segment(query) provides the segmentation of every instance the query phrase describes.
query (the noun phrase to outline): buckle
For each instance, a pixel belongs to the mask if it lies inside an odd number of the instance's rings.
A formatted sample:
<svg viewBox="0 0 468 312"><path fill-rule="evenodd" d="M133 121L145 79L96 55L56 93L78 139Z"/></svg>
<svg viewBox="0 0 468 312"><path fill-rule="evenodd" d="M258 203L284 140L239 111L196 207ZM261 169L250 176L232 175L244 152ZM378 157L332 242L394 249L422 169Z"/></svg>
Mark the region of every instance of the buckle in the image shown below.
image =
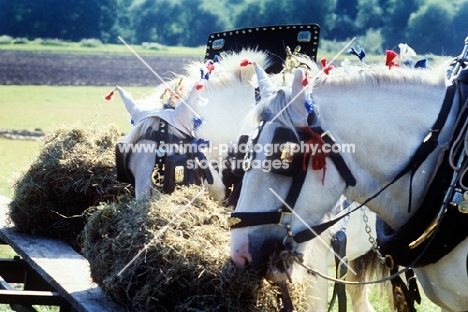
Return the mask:
<svg viewBox="0 0 468 312"><path fill-rule="evenodd" d="M321 135L322 138L327 137L328 137L334 142L336 142L335 138L333 136L329 130L325 130L327 131L324 131Z"/></svg>
<svg viewBox="0 0 468 312"><path fill-rule="evenodd" d="M288 227L288 226L290 227L291 222L292 224L293 217L294 217L292 212L281 212L281 216L279 221L277 225ZM284 217L286 216L290 216L290 219L288 223L284 224L283 223Z"/></svg>

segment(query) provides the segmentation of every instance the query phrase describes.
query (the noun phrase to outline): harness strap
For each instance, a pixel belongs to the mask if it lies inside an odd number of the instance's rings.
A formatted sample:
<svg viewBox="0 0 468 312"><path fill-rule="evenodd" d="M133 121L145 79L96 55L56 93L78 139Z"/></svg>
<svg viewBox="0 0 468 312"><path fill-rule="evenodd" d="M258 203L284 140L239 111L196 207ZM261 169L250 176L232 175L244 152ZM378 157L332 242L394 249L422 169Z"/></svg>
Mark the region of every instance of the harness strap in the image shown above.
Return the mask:
<svg viewBox="0 0 468 312"><path fill-rule="evenodd" d="M331 158L334 163L336 168L346 183L347 186L356 186L356 180L340 153L333 150L331 150L328 156ZM324 131L321 127L312 127L313 131L319 133L322 137L325 142L331 146L336 143L332 136L328 131Z"/></svg>
<svg viewBox="0 0 468 312"><path fill-rule="evenodd" d="M284 214L293 214L289 207L294 207L300 193L307 174L307 170L299 170L292 180L291 186L285 200L285 204L275 212L262 212L258 213L252 212L232 212L229 219L230 228L238 228L270 224L285 225L282 221ZM356 184L356 180L340 154L332 151L329 155L335 163L336 168L348 185L353 186ZM335 143L333 138L319 127L314 127L311 129L315 132L320 133L325 142L331 145ZM313 237L307 238L306 240L313 238L317 234L319 235L330 226L337 222L337 220L331 224L325 223L322 230L322 226L313 227ZM306 161L309 161L310 156L306 155ZM312 233L304 234L305 235L309 235ZM255 144L256 140L252 143ZM258 136L254 139L258 139Z"/></svg>
<svg viewBox="0 0 468 312"><path fill-rule="evenodd" d="M335 235L331 242L332 247L335 253L336 274L336 278L340 279L344 278L347 273L347 263L344 263L343 259L345 259L346 255L346 248L347 238L345 232L340 230ZM335 283L333 290L332 298L329 305L328 311L331 311L335 302L338 298L338 312L346 312L347 308L345 284L341 283Z"/></svg>
<svg viewBox="0 0 468 312"><path fill-rule="evenodd" d="M379 191L359 205L345 214L328 222L310 228L313 230L306 229L294 235L294 239L298 244L312 239L317 236L316 234L318 230L323 230L324 227L332 226L347 215L359 209L378 196L387 188L406 174L411 171L413 176L416 171L419 167L438 144L438 138L440 131L444 126L452 107L454 94L455 94L455 83L448 87L446 93L441 110L436 121L430 131L417 150L406 167L401 170L395 177L394 179L379 190ZM410 197L409 201L411 204L411 183L410 186Z"/></svg>
<svg viewBox="0 0 468 312"><path fill-rule="evenodd" d="M419 305L421 302L421 298L417 286L413 270L410 268L406 270L405 274L408 286L404 282L399 275L398 275L391 279L392 289L394 301L394 309L397 311L401 311L416 312L414 305L415 300ZM398 269L396 267L391 270L392 274L396 273Z"/></svg>
<svg viewBox="0 0 468 312"><path fill-rule="evenodd" d="M281 306L279 311L282 312L297 312L294 306L286 283L282 282L281 283L277 283L281 291L281 301L282 306Z"/></svg>
<svg viewBox="0 0 468 312"><path fill-rule="evenodd" d="M453 84L447 88L443 103L437 119L433 126L429 131L428 135L424 139L409 162L406 167L401 170L390 184L392 184L409 172L411 173L410 179L409 196L408 213L411 209L412 193L412 186L413 178L416 172L421 165L438 145L438 137L446 121L451 110L456 89L456 85Z"/></svg>

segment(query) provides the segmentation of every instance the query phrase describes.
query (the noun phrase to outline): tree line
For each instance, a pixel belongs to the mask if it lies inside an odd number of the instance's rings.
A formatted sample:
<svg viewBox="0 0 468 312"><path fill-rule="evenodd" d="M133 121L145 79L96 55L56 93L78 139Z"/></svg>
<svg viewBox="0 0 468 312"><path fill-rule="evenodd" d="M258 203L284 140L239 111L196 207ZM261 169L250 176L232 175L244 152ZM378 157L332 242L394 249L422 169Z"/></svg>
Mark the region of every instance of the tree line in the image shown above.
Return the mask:
<svg viewBox="0 0 468 312"><path fill-rule="evenodd" d="M344 41L355 36L369 37L365 42L374 45L370 49L380 51L397 47L400 42L407 43L420 54L432 53L439 55L458 55L461 51L464 40L468 35L468 0L292 0L288 1L268 0L69 0L65 1L49 0L0 0L0 34L27 39L44 38L54 38L71 41L78 41L88 38L98 39L105 43L119 43L118 36L133 44L140 44L144 42L157 42L164 45L177 46L199 46L205 44L209 33L232 29L266 25L285 24L318 23L321 29L321 38L329 40Z"/></svg>

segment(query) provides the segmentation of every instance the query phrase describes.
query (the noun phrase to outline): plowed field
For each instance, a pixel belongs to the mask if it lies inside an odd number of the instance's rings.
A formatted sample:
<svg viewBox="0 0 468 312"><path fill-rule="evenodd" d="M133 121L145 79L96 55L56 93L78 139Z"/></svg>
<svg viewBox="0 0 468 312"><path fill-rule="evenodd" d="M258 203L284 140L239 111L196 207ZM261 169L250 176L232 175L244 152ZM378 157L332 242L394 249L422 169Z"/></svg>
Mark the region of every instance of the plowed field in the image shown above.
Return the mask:
<svg viewBox="0 0 468 312"><path fill-rule="evenodd" d="M116 85L135 86L153 86L161 83L157 76L142 63L138 58L133 55L124 56L120 55L82 55L60 54L47 54L20 52L0 51L0 85L75 85L112 86ZM172 78L173 74L182 72L184 65L194 59L189 57L155 56L142 57L151 68L160 76L164 78Z"/></svg>

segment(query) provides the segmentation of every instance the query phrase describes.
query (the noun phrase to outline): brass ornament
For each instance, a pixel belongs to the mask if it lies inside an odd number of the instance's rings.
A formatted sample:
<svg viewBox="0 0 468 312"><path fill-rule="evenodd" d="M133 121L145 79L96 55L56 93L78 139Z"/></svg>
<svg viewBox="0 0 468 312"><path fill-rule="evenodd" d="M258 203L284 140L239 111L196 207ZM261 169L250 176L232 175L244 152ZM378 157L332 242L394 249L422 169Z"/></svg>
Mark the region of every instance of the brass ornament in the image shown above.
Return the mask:
<svg viewBox="0 0 468 312"><path fill-rule="evenodd" d="M175 170L174 175L175 183L177 183L179 184L184 182L184 167L182 166L176 166L174 170Z"/></svg>
<svg viewBox="0 0 468 312"><path fill-rule="evenodd" d="M229 227L232 227L240 223L241 221L241 219L240 218L232 217L228 217L227 222Z"/></svg>
<svg viewBox="0 0 468 312"><path fill-rule="evenodd" d="M153 184L157 187L162 188L164 183L164 166L162 170L158 168L155 167L151 176Z"/></svg>
<svg viewBox="0 0 468 312"><path fill-rule="evenodd" d="M280 159L287 162L292 163L293 161L295 151L298 150L298 145L295 143L289 142L287 142L281 146L281 154Z"/></svg>
<svg viewBox="0 0 468 312"><path fill-rule="evenodd" d="M468 213L468 201L464 200L466 201L462 201L459 205L458 203L458 208L459 212L466 214Z"/></svg>

